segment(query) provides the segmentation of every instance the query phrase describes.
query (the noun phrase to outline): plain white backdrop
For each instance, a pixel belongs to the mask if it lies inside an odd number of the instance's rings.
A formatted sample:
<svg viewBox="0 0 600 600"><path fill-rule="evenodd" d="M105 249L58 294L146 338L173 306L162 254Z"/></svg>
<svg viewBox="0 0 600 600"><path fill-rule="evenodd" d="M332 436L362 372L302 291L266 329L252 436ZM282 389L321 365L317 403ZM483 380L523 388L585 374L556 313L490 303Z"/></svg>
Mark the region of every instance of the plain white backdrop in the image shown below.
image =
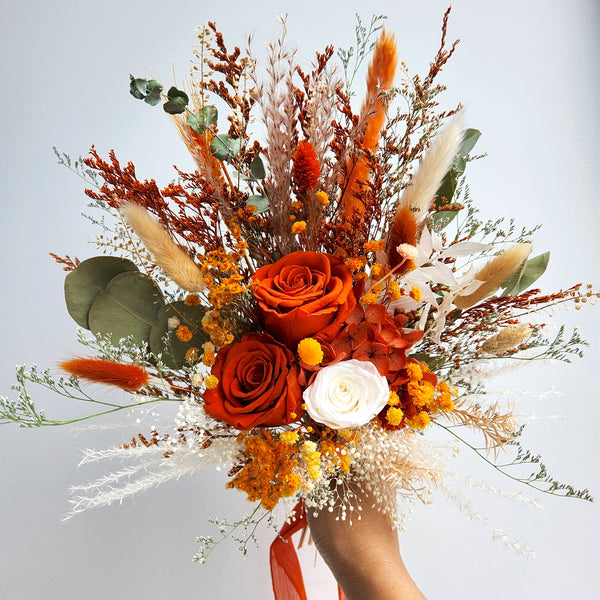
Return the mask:
<svg viewBox="0 0 600 600"><path fill-rule="evenodd" d="M8 394L16 363L36 363L44 368L77 351L75 325L67 315L62 298L63 273L48 256L49 251L86 258L96 254L93 226L80 216L86 205L83 182L55 163L53 145L77 158L94 143L102 155L113 147L121 160L135 162L139 175L166 185L174 176L172 165L193 169L177 133L161 110L133 100L128 93L128 76L151 74L167 84L186 75L196 25L215 20L230 45L239 44L252 32L257 55L279 32L278 15L288 12L288 35L305 64L328 43L347 48L354 40L355 11L367 21L372 13L388 15L387 27L396 33L400 56L414 73L423 73L437 50L445 2L273 1L211 3L186 0L156 1L23 0L3 3L0 28L1 98L0 272L2 277L0 391ZM598 265L599 189L599 4L591 0L506 0L502 2L454 1L448 39L462 38L458 50L440 77L449 87L442 101L447 108L461 100L467 107L466 123L484 132L477 149L490 156L468 167L472 194L486 217L512 215L523 225L545 224L536 237L536 251L552 250L550 268L539 284L548 292L582 281L600 282ZM243 559L232 543L219 549L206 566L191 564L196 535L210 533L209 516L242 515L248 506L241 493L224 490L225 476L212 470L167 484L130 502L86 513L64 524L69 485L84 482L98 472L76 467L82 447L101 447L115 439L127 439L135 431L73 433L65 430L25 430L6 425L0 429L0 598L20 600L89 598L176 597L218 600L271 598L267 555L272 532L261 534L261 548ZM473 492L472 500L494 526L536 547L537 559L524 559L491 540L491 534L443 499L415 511L409 530L401 534L401 547L410 570L429 600L595 598L600 523L598 506L571 499L542 498L544 510L529 511L515 503ZM600 416L598 385L599 307L578 311L556 311L555 319L580 328L595 345L574 365L543 364L503 381L493 382L493 387L562 392L543 401L514 394L519 415L565 415L565 419L532 421L523 440L526 446L542 452L550 471L558 478L600 494L598 443ZM335 598L333 580L309 548L302 555L310 600ZM463 450L460 468L499 487L514 488ZM39 389L34 398L51 415L67 415L70 404Z"/></svg>

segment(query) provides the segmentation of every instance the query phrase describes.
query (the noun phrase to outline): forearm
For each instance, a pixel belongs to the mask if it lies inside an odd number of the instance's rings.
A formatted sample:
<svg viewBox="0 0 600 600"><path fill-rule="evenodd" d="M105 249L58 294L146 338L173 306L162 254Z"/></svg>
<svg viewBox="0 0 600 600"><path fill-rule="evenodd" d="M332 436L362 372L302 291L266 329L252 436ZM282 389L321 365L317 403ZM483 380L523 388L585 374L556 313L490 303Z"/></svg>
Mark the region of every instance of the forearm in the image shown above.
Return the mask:
<svg viewBox="0 0 600 600"><path fill-rule="evenodd" d="M361 520L354 519L352 525L347 521L335 520L335 513L321 511L317 517L308 509L308 519L314 541L320 553L349 600L426 600L408 573L400 554L397 533L387 515L382 514L365 498Z"/></svg>

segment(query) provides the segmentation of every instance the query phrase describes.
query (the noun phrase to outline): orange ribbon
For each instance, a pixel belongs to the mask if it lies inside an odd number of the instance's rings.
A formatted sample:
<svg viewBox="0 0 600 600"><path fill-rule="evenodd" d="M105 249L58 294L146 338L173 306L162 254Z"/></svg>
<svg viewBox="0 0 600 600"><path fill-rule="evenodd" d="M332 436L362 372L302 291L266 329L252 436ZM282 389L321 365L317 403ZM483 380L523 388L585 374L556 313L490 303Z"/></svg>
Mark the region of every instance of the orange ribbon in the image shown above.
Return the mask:
<svg viewBox="0 0 600 600"><path fill-rule="evenodd" d="M301 567L298 558L292 539L293 534L307 526L306 511L303 503L299 502L294 508L291 516L281 529L278 536L270 546L270 563L273 589L275 600L307 600L307 597L303 580ZM347 600L342 589L338 586L338 600Z"/></svg>

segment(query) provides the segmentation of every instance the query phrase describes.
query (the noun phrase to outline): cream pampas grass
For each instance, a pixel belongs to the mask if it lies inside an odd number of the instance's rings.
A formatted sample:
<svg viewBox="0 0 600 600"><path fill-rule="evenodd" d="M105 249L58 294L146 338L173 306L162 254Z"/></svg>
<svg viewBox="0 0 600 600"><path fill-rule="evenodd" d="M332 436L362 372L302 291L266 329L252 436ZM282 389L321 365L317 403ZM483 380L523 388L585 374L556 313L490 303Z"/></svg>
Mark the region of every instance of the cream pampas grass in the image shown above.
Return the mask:
<svg viewBox="0 0 600 600"><path fill-rule="evenodd" d="M501 331L484 342L480 349L480 352L497 356L515 348L524 342L530 337L533 330L531 326L526 324L519 324L507 327L501 330Z"/></svg>
<svg viewBox="0 0 600 600"><path fill-rule="evenodd" d="M164 271L165 275L182 289L191 292L201 292L205 286L201 270L185 251L174 242L164 229L161 224L150 215L143 206L132 203L123 203L119 208L121 214L126 223L143 243L152 256L156 264Z"/></svg>
<svg viewBox="0 0 600 600"><path fill-rule="evenodd" d="M459 309L465 309L470 307L489 296L499 288L501 284L507 280L516 270L523 261L526 260L531 251L531 245L526 243L521 243L513 246L491 260L481 269L476 274L474 279L483 283L472 293L464 296L459 296L455 298L454 303Z"/></svg>
<svg viewBox="0 0 600 600"><path fill-rule="evenodd" d="M398 210L409 208L418 222L426 215L429 208L434 199L443 179L449 170L456 155L463 137L462 117L459 112L434 140L421 162L417 171L414 175L410 184L405 190L399 203Z"/></svg>

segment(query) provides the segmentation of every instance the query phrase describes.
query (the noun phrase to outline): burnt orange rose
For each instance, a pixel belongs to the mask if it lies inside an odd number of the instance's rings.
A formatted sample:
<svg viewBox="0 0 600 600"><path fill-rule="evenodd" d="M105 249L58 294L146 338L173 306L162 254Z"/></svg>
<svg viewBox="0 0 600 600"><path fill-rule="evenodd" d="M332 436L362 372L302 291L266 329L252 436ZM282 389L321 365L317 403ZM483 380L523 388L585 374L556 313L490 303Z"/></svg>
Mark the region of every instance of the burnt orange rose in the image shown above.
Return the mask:
<svg viewBox="0 0 600 600"><path fill-rule="evenodd" d="M241 430L247 430L259 425L268 426L280 426L297 420L302 414L302 392L298 382L299 366L294 362L295 358L290 350L267 334L253 333L245 335L239 342L224 347L219 351L211 371L220 381L215 389L206 390L204 394L205 409L208 414Z"/></svg>
<svg viewBox="0 0 600 600"><path fill-rule="evenodd" d="M352 271L341 259L327 254L305 251L297 251L284 256L274 264L264 266L257 270L253 277L253 289L266 330L294 350L299 340L318 334L325 342L336 335L346 318L354 308L356 303L352 288Z"/></svg>

